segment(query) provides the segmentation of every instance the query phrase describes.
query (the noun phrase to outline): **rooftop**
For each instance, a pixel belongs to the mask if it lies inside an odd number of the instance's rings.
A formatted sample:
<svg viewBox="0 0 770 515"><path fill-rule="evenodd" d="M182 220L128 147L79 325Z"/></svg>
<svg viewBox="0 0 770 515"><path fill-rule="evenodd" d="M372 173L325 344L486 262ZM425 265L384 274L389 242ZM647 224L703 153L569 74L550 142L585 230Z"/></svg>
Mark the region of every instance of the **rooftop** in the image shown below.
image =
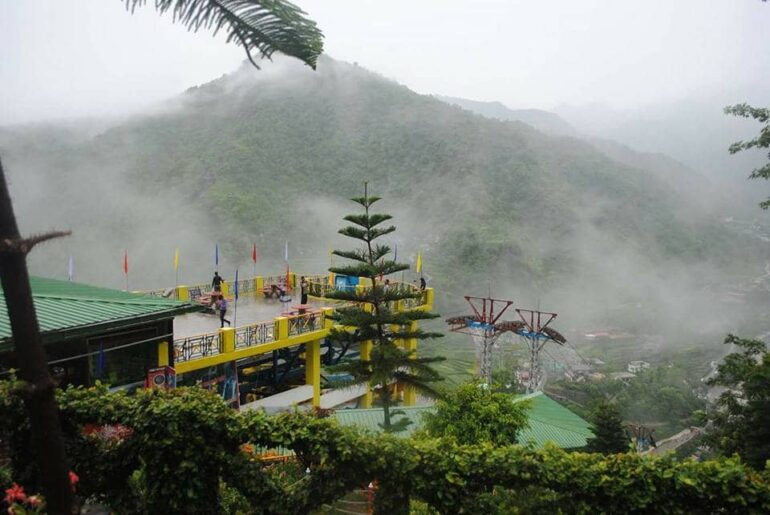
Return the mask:
<svg viewBox="0 0 770 515"><path fill-rule="evenodd" d="M48 343L103 331L126 325L168 318L200 309L189 303L98 287L66 281L32 276L30 280L37 317L44 343ZM10 350L12 346L12 334L6 306L4 292L0 291L0 351Z"/></svg>
<svg viewBox="0 0 770 515"><path fill-rule="evenodd" d="M587 443L587 439L593 436L589 423L540 391L532 394L518 397L513 402L531 400L532 405L528 413L529 427L522 430L519 435L519 442L524 443L532 442L535 447L541 447L547 442L551 442L563 448L575 448L584 447ZM358 409L338 410L334 415L339 422L344 425L354 425L377 432L381 432L379 425L383 419L382 408L372 408L370 409ZM398 410L403 410L405 414L412 422L404 432L397 433L398 436L410 436L421 424L421 415L426 412L434 410L434 406L421 406L407 407L399 406Z"/></svg>

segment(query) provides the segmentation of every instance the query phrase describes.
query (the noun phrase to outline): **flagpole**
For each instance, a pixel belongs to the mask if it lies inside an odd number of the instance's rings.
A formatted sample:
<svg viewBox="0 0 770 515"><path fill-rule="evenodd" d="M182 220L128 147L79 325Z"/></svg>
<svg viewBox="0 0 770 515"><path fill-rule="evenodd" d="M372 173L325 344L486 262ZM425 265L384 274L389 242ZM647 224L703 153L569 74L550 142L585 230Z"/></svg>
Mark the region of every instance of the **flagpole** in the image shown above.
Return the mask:
<svg viewBox="0 0 770 515"><path fill-rule="evenodd" d="M179 282L178 278L179 260L179 248L176 248L174 253L173 268L174 266L175 276L175 289L178 289Z"/></svg>
<svg viewBox="0 0 770 515"><path fill-rule="evenodd" d="M124 264L125 286L125 291L127 292L129 291L128 284L128 269L129 271L128 263L127 248L124 253Z"/></svg>
<svg viewBox="0 0 770 515"><path fill-rule="evenodd" d="M237 286L238 278L238 273L236 269L234 292L234 303L233 322L232 327L237 328L237 314L238 294L238 284Z"/></svg>
<svg viewBox="0 0 770 515"><path fill-rule="evenodd" d="M255 280L256 276L256 272L257 254L256 244L255 243L253 244L252 253L253 274L252 278L253 277Z"/></svg>

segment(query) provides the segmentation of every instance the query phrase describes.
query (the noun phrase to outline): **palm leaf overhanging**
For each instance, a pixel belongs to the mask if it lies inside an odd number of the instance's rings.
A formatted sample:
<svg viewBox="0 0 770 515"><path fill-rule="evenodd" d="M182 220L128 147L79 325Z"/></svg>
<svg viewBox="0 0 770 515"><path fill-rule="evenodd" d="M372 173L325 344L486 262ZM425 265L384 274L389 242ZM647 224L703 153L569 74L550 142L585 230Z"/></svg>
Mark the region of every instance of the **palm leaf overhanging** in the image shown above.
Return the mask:
<svg viewBox="0 0 770 515"><path fill-rule="evenodd" d="M315 70L317 59L323 50L323 35L314 22L305 16L305 12L295 5L285 0L154 0L155 9L162 14L168 11L172 11L173 21L182 23L188 30L196 32L201 28L212 29L215 35L221 30L225 30L227 34L227 43L235 42L244 48L249 60L255 67L260 68L253 57L256 52L262 57L270 59L275 51L300 59ZM148 0L123 0L128 10L133 13L137 6L146 4Z"/></svg>

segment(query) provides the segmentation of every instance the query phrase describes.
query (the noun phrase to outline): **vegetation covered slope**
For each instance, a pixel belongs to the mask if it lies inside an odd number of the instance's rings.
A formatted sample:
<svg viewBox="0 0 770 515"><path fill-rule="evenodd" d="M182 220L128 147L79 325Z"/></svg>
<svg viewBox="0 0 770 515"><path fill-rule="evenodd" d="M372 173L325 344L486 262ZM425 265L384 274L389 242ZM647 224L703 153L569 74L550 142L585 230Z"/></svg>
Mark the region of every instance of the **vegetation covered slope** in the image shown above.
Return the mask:
<svg viewBox="0 0 770 515"><path fill-rule="evenodd" d="M342 213L341 203L369 179L372 189L386 197L402 233L396 241L402 260L423 249L427 273L453 295L475 285L484 294L491 279L500 293L542 292L579 281L582 296L587 284L605 296L604 286L641 295L651 288L650 281L639 292L639 277L652 273L660 284L670 283L658 265L666 259L669 274L680 266L745 267L744 242L724 227L718 214L695 207L712 201L674 190L655 173L613 160L593 146L573 138L546 135L522 123L490 120L413 91L359 67L323 58L316 72L285 62L259 72L248 66L188 91L155 113L133 117L94 137L52 144L45 129L22 135L11 129L0 135L0 147L18 184L35 186L11 189L29 209L20 215L30 228L47 227L58 221L74 227L90 252L80 258L85 279L120 285L118 257L129 246L146 282L169 281L170 257L175 246L182 246L183 268L209 269L214 240L218 240L233 266L248 263L250 243L256 239L262 258L279 260L288 236L295 264L310 255L325 256L336 235L332 220ZM59 270L65 271L61 248L51 246ZM35 258L38 269L51 265L52 255ZM323 259L298 265L323 267ZM109 250L110 258L96 259L97 253ZM155 270L167 260L162 277Z"/></svg>

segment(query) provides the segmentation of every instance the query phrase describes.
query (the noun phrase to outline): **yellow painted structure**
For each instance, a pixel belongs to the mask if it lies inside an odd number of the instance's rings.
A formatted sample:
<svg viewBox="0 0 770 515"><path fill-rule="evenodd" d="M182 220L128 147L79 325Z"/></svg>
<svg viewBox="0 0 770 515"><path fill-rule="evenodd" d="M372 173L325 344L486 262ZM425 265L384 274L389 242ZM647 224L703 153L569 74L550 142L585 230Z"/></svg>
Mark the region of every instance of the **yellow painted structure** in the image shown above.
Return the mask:
<svg viewBox="0 0 770 515"><path fill-rule="evenodd" d="M312 403L313 407L320 407L320 373L321 369L320 356L320 346L321 340L317 339L309 342L305 344L305 374L306 384L313 386L313 396Z"/></svg>
<svg viewBox="0 0 770 515"><path fill-rule="evenodd" d="M371 340L369 340L362 343L360 349L360 360L370 360L373 344ZM367 387L366 393L362 400L362 408L371 408L373 401L373 393L370 386L368 384Z"/></svg>
<svg viewBox="0 0 770 515"><path fill-rule="evenodd" d="M333 312L333 308L324 308L322 319L324 324L319 323L317 328L298 334L290 335L290 317L275 317L272 322L264 322L260 324L273 324L273 335L272 340L236 348L237 331L243 328L224 328L214 333L175 340L172 348L167 342L158 343L158 366L166 366L170 364L171 348L175 357L174 366L179 375L242 359L269 353L279 349L303 345L305 357L305 383L313 386L313 406L320 406L321 340L327 337L334 323L327 315ZM206 351L208 355L181 360L183 345L195 345L195 339L218 337L218 349ZM433 288L427 288L421 303L408 307L401 300L393 306L398 312L405 309L431 311L434 298ZM193 286L179 285L175 294L179 300L190 300L189 288L198 288L205 292L209 285L199 285ZM398 342L400 347L416 355L417 349L417 339L410 339ZM366 360L371 358L372 341L361 343L359 359ZM416 398L416 392L408 386L404 393L404 401L406 405L414 405ZM254 292L248 292L260 297L264 283L264 277L258 276L254 280ZM365 407L372 407L372 392L368 388L362 402ZM230 287L228 283L222 283L222 294L229 294ZM290 284L296 284L297 274L291 273L289 278ZM367 285L357 285L357 292L366 291ZM418 322L412 322L409 329L416 329Z"/></svg>
<svg viewBox="0 0 770 515"><path fill-rule="evenodd" d="M168 366L170 362L169 355L169 346L168 342L163 341L158 343L158 366L161 367Z"/></svg>

